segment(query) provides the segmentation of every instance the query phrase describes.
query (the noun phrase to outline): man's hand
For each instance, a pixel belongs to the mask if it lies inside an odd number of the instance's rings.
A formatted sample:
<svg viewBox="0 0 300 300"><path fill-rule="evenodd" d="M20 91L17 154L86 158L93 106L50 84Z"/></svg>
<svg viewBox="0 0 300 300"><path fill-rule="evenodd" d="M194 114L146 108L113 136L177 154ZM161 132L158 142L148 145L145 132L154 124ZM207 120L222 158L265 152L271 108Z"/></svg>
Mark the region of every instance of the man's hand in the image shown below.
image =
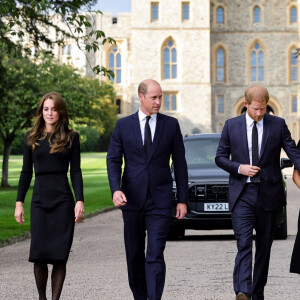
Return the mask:
<svg viewBox="0 0 300 300"><path fill-rule="evenodd" d="M15 212L14 214L16 222L17 222L21 225L23 225L25 220L24 213L23 203L19 201L16 202Z"/></svg>
<svg viewBox="0 0 300 300"><path fill-rule="evenodd" d="M127 200L125 194L121 191L115 191L113 195L113 202L116 207L120 207L125 205L127 202Z"/></svg>
<svg viewBox="0 0 300 300"><path fill-rule="evenodd" d="M179 219L183 219L187 212L187 205L184 203L178 203L176 209L176 218Z"/></svg>
<svg viewBox="0 0 300 300"><path fill-rule="evenodd" d="M250 177L252 177L256 175L260 170L260 168L256 166L248 165L241 165L240 168L240 174Z"/></svg>

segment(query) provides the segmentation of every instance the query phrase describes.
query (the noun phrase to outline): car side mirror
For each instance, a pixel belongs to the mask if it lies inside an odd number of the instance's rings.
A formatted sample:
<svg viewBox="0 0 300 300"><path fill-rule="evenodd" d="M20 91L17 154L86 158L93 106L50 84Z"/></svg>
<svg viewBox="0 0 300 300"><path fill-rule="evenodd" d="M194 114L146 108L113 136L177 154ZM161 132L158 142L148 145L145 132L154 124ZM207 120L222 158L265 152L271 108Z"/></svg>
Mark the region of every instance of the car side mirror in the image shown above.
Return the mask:
<svg viewBox="0 0 300 300"><path fill-rule="evenodd" d="M281 164L280 164L281 166L281 170L285 168L293 167L293 164L291 160L287 158L281 158Z"/></svg>

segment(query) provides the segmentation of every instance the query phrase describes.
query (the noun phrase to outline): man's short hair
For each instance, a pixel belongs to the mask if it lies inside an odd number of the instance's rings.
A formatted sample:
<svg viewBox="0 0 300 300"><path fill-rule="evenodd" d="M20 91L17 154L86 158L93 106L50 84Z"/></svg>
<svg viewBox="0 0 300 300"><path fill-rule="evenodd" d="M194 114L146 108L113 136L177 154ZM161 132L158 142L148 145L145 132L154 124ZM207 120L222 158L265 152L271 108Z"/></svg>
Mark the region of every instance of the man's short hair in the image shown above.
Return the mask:
<svg viewBox="0 0 300 300"><path fill-rule="evenodd" d="M148 86L149 85L144 82L146 81L143 81L139 84L138 89L138 94L142 93L144 96L147 94Z"/></svg>
<svg viewBox="0 0 300 300"><path fill-rule="evenodd" d="M249 105L250 104L251 104L253 99L260 102L264 102L267 104L269 100L269 94L266 88L265 88L261 86L251 86L245 90L245 99Z"/></svg>
<svg viewBox="0 0 300 300"><path fill-rule="evenodd" d="M143 93L144 97L147 93L148 89L148 83L151 82L157 84L159 86L161 85L156 81L152 79L145 79L147 80L144 80L139 84L138 89L138 96L141 92L142 95Z"/></svg>

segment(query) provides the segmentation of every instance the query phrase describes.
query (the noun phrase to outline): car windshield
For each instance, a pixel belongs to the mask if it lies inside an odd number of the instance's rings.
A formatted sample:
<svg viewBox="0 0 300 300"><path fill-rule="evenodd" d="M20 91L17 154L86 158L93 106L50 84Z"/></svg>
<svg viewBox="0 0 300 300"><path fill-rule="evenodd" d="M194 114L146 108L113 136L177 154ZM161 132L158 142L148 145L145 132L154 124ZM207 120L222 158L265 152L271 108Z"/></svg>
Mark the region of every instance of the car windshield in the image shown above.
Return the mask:
<svg viewBox="0 0 300 300"><path fill-rule="evenodd" d="M215 161L215 156L219 141L219 138L202 138L200 139L188 139L184 141L185 148L186 154L186 159L188 167L193 168L217 168Z"/></svg>

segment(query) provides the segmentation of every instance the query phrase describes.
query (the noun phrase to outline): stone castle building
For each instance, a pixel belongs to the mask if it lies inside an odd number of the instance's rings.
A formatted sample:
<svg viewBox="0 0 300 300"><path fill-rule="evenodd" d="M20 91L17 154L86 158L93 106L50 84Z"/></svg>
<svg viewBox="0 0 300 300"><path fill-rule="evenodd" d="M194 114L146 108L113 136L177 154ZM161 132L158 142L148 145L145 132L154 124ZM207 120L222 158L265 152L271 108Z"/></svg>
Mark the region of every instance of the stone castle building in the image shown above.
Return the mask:
<svg viewBox="0 0 300 300"><path fill-rule="evenodd" d="M97 27L116 40L116 45L105 44L99 53L89 55L89 61L93 64L99 64L113 70L116 75L113 80L117 93L116 103L119 108L119 117L125 116L137 111L139 104L137 86L144 78L152 78L160 82L163 90L163 101L161 111L179 119L183 134L193 133L220 132L226 119L242 114L244 103L244 90L251 85L263 85L269 90L270 98L268 111L285 119L294 139L299 140L299 61L295 55L296 49L300 47L299 34L299 14L300 0L152 0L132 0L132 13L120 13L116 17L106 13L96 18ZM66 57L85 74L91 75L84 54L75 54L75 46L66 45L58 52L63 62Z"/></svg>

